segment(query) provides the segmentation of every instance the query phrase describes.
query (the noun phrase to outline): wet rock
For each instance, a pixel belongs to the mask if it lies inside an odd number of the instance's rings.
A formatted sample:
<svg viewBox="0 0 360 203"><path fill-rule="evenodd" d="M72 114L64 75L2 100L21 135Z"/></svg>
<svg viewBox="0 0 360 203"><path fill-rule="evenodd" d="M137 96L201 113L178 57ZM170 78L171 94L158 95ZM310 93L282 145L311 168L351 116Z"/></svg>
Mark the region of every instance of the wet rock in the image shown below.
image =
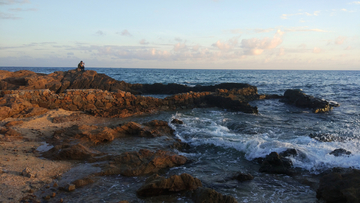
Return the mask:
<svg viewBox="0 0 360 203"><path fill-rule="evenodd" d="M140 188L137 192L138 195L141 196L145 197L162 195L167 194L174 192L193 190L197 189L198 187L202 187L201 181L199 179L195 178L188 174L184 173L185 174L171 176L170 178L160 177L159 176L151 181L147 181L147 183Z"/></svg>
<svg viewBox="0 0 360 203"><path fill-rule="evenodd" d="M181 142L181 140L177 140L177 141L173 143L173 144L169 146L170 148L175 149L182 151L190 149L190 145L184 142Z"/></svg>
<svg viewBox="0 0 360 203"><path fill-rule="evenodd" d="M320 179L320 183L319 187L316 192L317 193L316 197L323 200L328 203L349 202L360 202L360 171L354 169L350 171L343 173L333 172L324 176Z"/></svg>
<svg viewBox="0 0 360 203"><path fill-rule="evenodd" d="M174 135L174 130L169 126L167 122L163 121L154 120L149 122L142 125L134 122L129 122L121 126L114 129L116 131L122 135L123 136L128 136L151 137L155 137L166 136L173 137Z"/></svg>
<svg viewBox="0 0 360 203"><path fill-rule="evenodd" d="M183 124L184 122L180 120L176 119L173 119L171 122L171 123L176 124Z"/></svg>
<svg viewBox="0 0 360 203"><path fill-rule="evenodd" d="M333 106L327 101L322 99L316 98L312 96L307 95L300 90L298 89L289 89L285 91L284 96L286 102L292 104L299 107L308 108L312 109L314 113L322 113L327 112L331 110Z"/></svg>
<svg viewBox="0 0 360 203"><path fill-rule="evenodd" d="M74 184L76 188L80 188L93 183L96 182L92 179L87 177L88 178L79 179L72 182L73 186Z"/></svg>
<svg viewBox="0 0 360 203"><path fill-rule="evenodd" d="M138 176L157 172L161 169L168 168L185 164L188 158L171 152L160 150L153 152L142 148L139 152L127 152L117 155L111 156L106 159L110 161L111 164L104 166L103 172L97 175L111 175L120 174L126 176Z"/></svg>
<svg viewBox="0 0 360 203"><path fill-rule="evenodd" d="M22 172L21 174L26 177L31 178L35 178L35 173L34 175L30 168L26 167Z"/></svg>
<svg viewBox="0 0 360 203"><path fill-rule="evenodd" d="M288 149L280 153L279 154L280 157L283 157L296 156L298 155L298 153L296 149Z"/></svg>
<svg viewBox="0 0 360 203"><path fill-rule="evenodd" d="M43 157L48 158L54 160L86 160L99 155L102 155L102 153L98 151L89 148L83 145L78 143L79 144L68 143L70 144L62 144L54 146L52 149L43 153Z"/></svg>
<svg viewBox="0 0 360 203"><path fill-rule="evenodd" d="M339 156L350 155L351 153L351 152L346 150L342 148L338 148L340 149L335 149L335 150L329 153L330 154L335 156Z"/></svg>
<svg viewBox="0 0 360 203"><path fill-rule="evenodd" d="M67 184L64 186L59 188L59 189L69 192L74 191L76 188L77 187L73 184Z"/></svg>
<svg viewBox="0 0 360 203"><path fill-rule="evenodd" d="M242 182L254 179L254 177L250 174L249 173L245 174L240 172L236 174L230 179L235 179L241 182Z"/></svg>
<svg viewBox="0 0 360 203"><path fill-rule="evenodd" d="M278 153L274 152L272 152L268 155L267 155L262 163L260 168L259 171L262 172L274 174L281 174L292 175L293 173L292 169L292 164L291 160L283 157L280 157Z"/></svg>
<svg viewBox="0 0 360 203"><path fill-rule="evenodd" d="M223 195L212 189L208 188L201 188L203 187L199 188L194 192L193 199L195 203L237 203L237 201L234 197L225 195Z"/></svg>
<svg viewBox="0 0 360 203"><path fill-rule="evenodd" d="M258 111L257 107L253 107L248 104L247 101L244 101L235 97L236 98L234 98L230 96L226 96L212 95L208 95L206 98L206 100L209 105L209 106L213 106L221 108L228 109L234 111L238 111L246 113L253 113L257 114L259 112Z"/></svg>
<svg viewBox="0 0 360 203"><path fill-rule="evenodd" d="M336 136L330 134L320 133L311 133L309 136L309 137L322 142L334 142L332 141L342 142L346 139L345 138Z"/></svg>

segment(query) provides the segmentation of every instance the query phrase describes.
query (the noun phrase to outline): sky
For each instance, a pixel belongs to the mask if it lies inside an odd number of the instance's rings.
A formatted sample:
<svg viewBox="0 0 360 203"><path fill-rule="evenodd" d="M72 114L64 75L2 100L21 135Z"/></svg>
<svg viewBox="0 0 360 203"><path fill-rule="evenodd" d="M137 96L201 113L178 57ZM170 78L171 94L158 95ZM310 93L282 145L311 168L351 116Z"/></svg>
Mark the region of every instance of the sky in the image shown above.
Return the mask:
<svg viewBox="0 0 360 203"><path fill-rule="evenodd" d="M0 66L45 67L76 67L80 60L85 61L85 67L124 68L209 69L265 69L360 70L360 1L346 0L216 0L133 0L60 0L0 0Z"/></svg>

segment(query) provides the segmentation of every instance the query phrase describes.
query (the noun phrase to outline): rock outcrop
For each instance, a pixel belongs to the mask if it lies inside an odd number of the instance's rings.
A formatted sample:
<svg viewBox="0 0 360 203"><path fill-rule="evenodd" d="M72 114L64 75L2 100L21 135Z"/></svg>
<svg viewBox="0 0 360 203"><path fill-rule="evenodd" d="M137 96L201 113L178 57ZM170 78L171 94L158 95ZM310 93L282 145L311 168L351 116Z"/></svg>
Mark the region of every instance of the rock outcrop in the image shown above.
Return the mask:
<svg viewBox="0 0 360 203"><path fill-rule="evenodd" d="M198 187L202 187L202 184L200 180L191 176L191 175L184 173L185 174L178 175L174 175L168 178L162 177L156 175L156 177L151 177L150 176L151 180L147 181L137 192L138 195L144 197L148 197L152 196L163 195L176 192L185 191L192 191L198 188Z"/></svg>
<svg viewBox="0 0 360 203"><path fill-rule="evenodd" d="M318 190L317 188L317 193L316 198L326 200L324 201L328 203L349 202L360 202L360 171L354 169L350 171L343 173L333 172L324 176L320 179L320 184Z"/></svg>
<svg viewBox="0 0 360 203"><path fill-rule="evenodd" d="M286 102L302 108L308 108L312 109L314 113L322 113L330 111L334 106L338 106L338 104L336 105L325 100L308 95L307 95L301 91L303 90L295 89L289 89L285 91L284 96Z"/></svg>
<svg viewBox="0 0 360 203"><path fill-rule="evenodd" d="M126 176L137 176L155 173L162 169L182 165L186 163L187 159L186 157L167 151L159 150L155 152L143 149L138 152L126 152L119 155L115 155L109 156L99 159L95 159L94 161L109 160L109 164L104 166L103 172L96 175L115 175L120 174Z"/></svg>
<svg viewBox="0 0 360 203"><path fill-rule="evenodd" d="M195 203L237 203L237 201L234 197L226 195L222 195L222 194L214 190L209 188L205 188L201 187L202 188L199 188L194 192L193 199Z"/></svg>
<svg viewBox="0 0 360 203"><path fill-rule="evenodd" d="M259 170L261 172L275 174L281 174L292 175L293 173L292 169L292 164L291 160L280 156L279 154L275 152L272 152L268 155L267 155L263 161Z"/></svg>

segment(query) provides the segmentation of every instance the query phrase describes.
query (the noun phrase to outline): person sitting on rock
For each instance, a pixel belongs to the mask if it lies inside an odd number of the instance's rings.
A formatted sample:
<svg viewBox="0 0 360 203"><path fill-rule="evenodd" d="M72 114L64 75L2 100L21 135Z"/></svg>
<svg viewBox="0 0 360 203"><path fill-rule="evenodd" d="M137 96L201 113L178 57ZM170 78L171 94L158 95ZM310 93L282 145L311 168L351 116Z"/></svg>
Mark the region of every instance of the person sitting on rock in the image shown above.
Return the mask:
<svg viewBox="0 0 360 203"><path fill-rule="evenodd" d="M78 63L78 69L84 71L85 67L84 68L85 63L83 61L80 61L79 65Z"/></svg>

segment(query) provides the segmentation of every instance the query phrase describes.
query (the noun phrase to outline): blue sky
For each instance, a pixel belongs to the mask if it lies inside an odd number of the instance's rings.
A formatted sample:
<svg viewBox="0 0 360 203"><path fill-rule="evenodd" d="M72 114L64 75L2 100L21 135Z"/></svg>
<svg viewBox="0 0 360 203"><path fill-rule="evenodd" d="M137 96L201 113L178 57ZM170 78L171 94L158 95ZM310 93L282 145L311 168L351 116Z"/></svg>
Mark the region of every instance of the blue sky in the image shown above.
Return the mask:
<svg viewBox="0 0 360 203"><path fill-rule="evenodd" d="M164 0L142 1L76 0L49 1L41 0L0 0L0 66L76 67L78 62L83 59L87 67L166 68L221 69L321 69L360 70L360 1L332 0L295 0L264 0L260 1L240 0L184 0L180 1Z"/></svg>

